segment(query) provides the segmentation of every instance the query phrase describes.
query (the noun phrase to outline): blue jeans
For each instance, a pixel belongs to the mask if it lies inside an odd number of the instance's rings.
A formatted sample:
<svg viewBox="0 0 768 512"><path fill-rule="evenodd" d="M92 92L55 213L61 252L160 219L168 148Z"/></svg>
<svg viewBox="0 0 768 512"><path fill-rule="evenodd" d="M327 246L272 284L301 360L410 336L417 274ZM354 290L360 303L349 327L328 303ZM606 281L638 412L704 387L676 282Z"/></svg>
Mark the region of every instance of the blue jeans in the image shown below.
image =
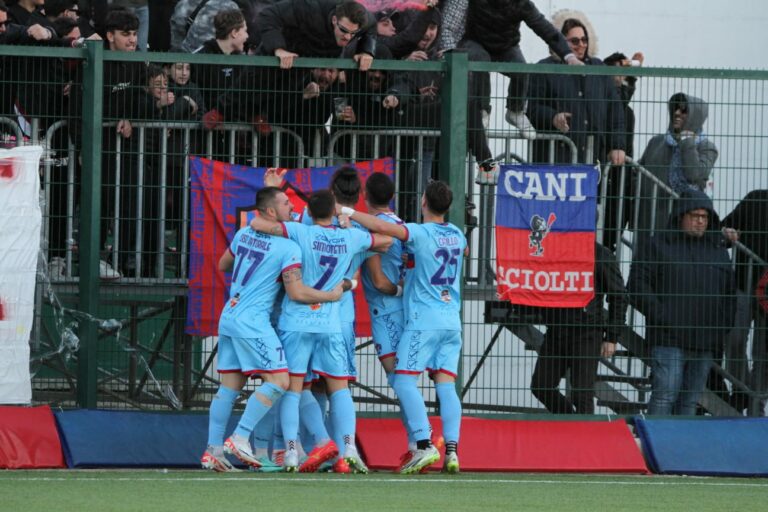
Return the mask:
<svg viewBox="0 0 768 512"><path fill-rule="evenodd" d="M698 401L706 385L707 377L712 365L713 357L712 352L705 352L691 351L673 347L656 346L652 350L652 377L652 392L648 406L648 415L694 415Z"/></svg>

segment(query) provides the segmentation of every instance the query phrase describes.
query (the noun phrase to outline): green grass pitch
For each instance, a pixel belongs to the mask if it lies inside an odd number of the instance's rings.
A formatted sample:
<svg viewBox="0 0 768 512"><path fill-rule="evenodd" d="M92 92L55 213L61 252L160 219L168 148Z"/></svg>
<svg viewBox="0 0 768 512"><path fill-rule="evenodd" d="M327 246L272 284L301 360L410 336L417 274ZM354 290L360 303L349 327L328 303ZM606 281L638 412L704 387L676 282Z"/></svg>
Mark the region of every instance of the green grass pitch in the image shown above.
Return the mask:
<svg viewBox="0 0 768 512"><path fill-rule="evenodd" d="M763 511L768 510L768 479L563 474L471 473L450 476L439 474L404 476L380 472L367 475L302 475L241 473L219 474L188 470L74 470L47 471L0 471L0 510L29 512L42 511L184 511L255 510L312 512L317 511L492 511L496 510L513 511L533 510L578 512L617 511Z"/></svg>

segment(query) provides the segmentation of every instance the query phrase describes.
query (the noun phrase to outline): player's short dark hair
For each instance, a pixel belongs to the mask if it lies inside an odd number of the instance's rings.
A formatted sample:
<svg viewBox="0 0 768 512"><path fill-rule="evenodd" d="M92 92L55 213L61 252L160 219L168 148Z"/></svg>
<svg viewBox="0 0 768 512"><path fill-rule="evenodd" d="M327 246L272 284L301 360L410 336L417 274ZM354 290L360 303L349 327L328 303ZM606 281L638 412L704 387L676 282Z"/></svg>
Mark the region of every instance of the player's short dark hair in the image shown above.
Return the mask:
<svg viewBox="0 0 768 512"><path fill-rule="evenodd" d="M323 189L314 192L309 198L308 203L309 212L313 219L327 219L332 217L335 212L336 201L332 192L327 189Z"/></svg>
<svg viewBox="0 0 768 512"><path fill-rule="evenodd" d="M281 188L269 186L260 189L256 194L256 209L262 213L266 212L266 209L270 207L275 207L275 201L278 194L282 192Z"/></svg>
<svg viewBox="0 0 768 512"><path fill-rule="evenodd" d="M371 175L367 180L365 186L368 200L370 204L377 206L383 206L388 204L394 196L395 188L393 181L385 173L377 172Z"/></svg>
<svg viewBox="0 0 768 512"><path fill-rule="evenodd" d="M368 26L369 18L369 14L366 8L355 0L344 0L337 5L334 13L337 19L345 17L352 23L359 25L360 29L364 29Z"/></svg>
<svg viewBox="0 0 768 512"><path fill-rule="evenodd" d="M444 215L450 208L452 201L452 192L449 186L444 181L436 180L429 183L426 188L425 193L426 204L430 211L438 215Z"/></svg>
<svg viewBox="0 0 768 512"><path fill-rule="evenodd" d="M239 29L245 25L245 19L241 10L237 9L227 9L219 12L215 15L213 21L215 32L215 38L218 40L225 40L233 30Z"/></svg>
<svg viewBox="0 0 768 512"><path fill-rule="evenodd" d="M357 204L362 186L357 170L354 167L345 165L338 168L335 172L331 179L331 184L330 188L338 202L344 204Z"/></svg>
<svg viewBox="0 0 768 512"><path fill-rule="evenodd" d="M0 0L0 12L8 12L8 9L4 1L2 0Z"/></svg>
<svg viewBox="0 0 768 512"><path fill-rule="evenodd" d="M59 38L65 37L74 29L79 26L77 21L69 17L64 16L62 17L58 17L51 22L51 26Z"/></svg>
<svg viewBox="0 0 768 512"><path fill-rule="evenodd" d="M139 27L139 19L133 12L121 7L116 7L110 9L106 17L105 24L105 32L128 31L137 31Z"/></svg>

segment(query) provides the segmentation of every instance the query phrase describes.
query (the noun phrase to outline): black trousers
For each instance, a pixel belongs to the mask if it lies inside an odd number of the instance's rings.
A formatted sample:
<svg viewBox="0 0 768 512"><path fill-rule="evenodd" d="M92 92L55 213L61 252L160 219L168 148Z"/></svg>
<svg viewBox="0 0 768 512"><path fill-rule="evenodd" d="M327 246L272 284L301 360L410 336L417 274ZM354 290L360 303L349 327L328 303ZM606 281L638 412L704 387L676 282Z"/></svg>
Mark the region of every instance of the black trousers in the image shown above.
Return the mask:
<svg viewBox="0 0 768 512"><path fill-rule="evenodd" d="M531 382L531 392L550 412L560 414L594 414L594 386L602 341L602 334L599 330L589 329L554 329L549 327L545 336L534 371ZM561 379L565 376L570 369L571 398L564 396L558 389Z"/></svg>

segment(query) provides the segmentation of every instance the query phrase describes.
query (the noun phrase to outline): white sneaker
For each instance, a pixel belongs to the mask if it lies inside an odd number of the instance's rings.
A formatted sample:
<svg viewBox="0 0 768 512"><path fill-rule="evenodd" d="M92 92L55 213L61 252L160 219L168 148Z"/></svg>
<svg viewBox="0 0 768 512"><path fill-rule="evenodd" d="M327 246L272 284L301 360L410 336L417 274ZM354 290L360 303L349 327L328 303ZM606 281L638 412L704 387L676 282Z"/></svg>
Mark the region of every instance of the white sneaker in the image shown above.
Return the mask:
<svg viewBox="0 0 768 512"><path fill-rule="evenodd" d="M100 260L99 265L99 274L101 279L106 280L116 280L121 278L122 276L119 271L115 270L108 262L104 260Z"/></svg>
<svg viewBox="0 0 768 512"><path fill-rule="evenodd" d="M404 465L401 470L401 474L415 474L421 472L422 469L426 468L439 461L440 457L439 451L433 446L429 446L428 448L421 450L417 449L414 453L410 461Z"/></svg>
<svg viewBox="0 0 768 512"><path fill-rule="evenodd" d="M499 173L499 166L497 161L489 159L477 164L477 172L475 180L475 183L481 185L496 185Z"/></svg>
<svg viewBox="0 0 768 512"><path fill-rule="evenodd" d="M346 450L343 458L348 465L351 472L354 473L366 474L370 471L361 458L356 448L352 447L348 447Z"/></svg>
<svg viewBox="0 0 768 512"><path fill-rule="evenodd" d="M299 465L299 456L297 450L286 450L284 454L283 468L285 472L297 472Z"/></svg>
<svg viewBox="0 0 768 512"><path fill-rule="evenodd" d="M460 472L459 460L456 452L452 452L450 453L446 453L445 459L442 471L443 473L456 474Z"/></svg>
<svg viewBox="0 0 768 512"><path fill-rule="evenodd" d="M201 458L201 465L203 469L212 470L216 472L237 472L239 470L233 466L227 459L221 447L215 448L209 445Z"/></svg>
<svg viewBox="0 0 768 512"><path fill-rule="evenodd" d="M515 112L508 109L505 116L506 121L517 128L523 138L530 140L536 140L536 132L524 112Z"/></svg>
<svg viewBox="0 0 768 512"><path fill-rule="evenodd" d="M253 454L248 440L238 435L233 435L224 442L224 452L233 455L243 463L256 469L260 468L261 464Z"/></svg>
<svg viewBox="0 0 768 512"><path fill-rule="evenodd" d="M66 260L61 257L55 257L51 258L48 269L49 271L49 277L51 281L58 281L66 279Z"/></svg>

